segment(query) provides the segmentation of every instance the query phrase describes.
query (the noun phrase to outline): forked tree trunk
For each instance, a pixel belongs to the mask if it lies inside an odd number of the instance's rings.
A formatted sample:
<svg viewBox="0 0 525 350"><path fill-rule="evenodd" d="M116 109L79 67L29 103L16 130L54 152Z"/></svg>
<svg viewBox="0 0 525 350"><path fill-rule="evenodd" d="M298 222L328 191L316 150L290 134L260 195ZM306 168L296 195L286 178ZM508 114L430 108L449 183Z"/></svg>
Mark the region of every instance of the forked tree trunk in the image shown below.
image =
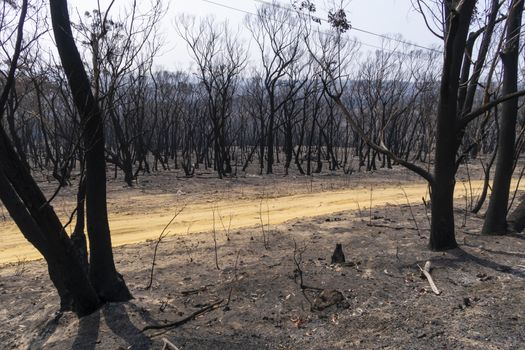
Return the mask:
<svg viewBox="0 0 525 350"><path fill-rule="evenodd" d="M62 310L73 310L80 316L86 315L96 310L100 304L99 300L80 264L76 251L61 226L57 232L56 225L46 226L43 222L54 222L58 221L55 214L47 210L43 212L38 222L27 208L28 204L24 202L2 169L0 173L0 196L10 215L16 223L24 236L43 256L47 263L50 277L60 297ZM34 205L39 201L35 199L30 205ZM1 164L5 164L3 156Z"/></svg>
<svg viewBox="0 0 525 350"><path fill-rule="evenodd" d="M100 304L100 300L91 285L79 262L76 251L64 230L55 212L48 202L23 162L19 157L1 124L0 125L0 197L15 222L25 237L44 257L48 265L49 274L60 296L62 309L72 309L80 315L85 315L97 309ZM28 1L24 0L22 4L15 48L10 67L0 102L0 120L4 114L6 98L9 94L9 91L14 84L15 71L20 53L23 35L23 27L28 6Z"/></svg>

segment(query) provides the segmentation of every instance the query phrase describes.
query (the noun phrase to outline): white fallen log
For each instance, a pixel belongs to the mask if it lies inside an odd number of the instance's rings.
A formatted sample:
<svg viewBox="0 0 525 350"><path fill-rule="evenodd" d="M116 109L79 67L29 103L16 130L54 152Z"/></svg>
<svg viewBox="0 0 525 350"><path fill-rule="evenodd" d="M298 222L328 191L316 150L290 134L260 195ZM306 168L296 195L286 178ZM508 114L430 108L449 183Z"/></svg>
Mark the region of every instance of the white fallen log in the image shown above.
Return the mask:
<svg viewBox="0 0 525 350"><path fill-rule="evenodd" d="M439 295L442 293L441 292L437 287L435 284L433 279L430 273L431 262L429 261L427 261L424 266L424 268L421 268L418 264L418 267L427 279L433 292L437 295Z"/></svg>
<svg viewBox="0 0 525 350"><path fill-rule="evenodd" d="M169 349L174 350L181 350L171 342L165 338L162 338L164 345L162 349L165 350Z"/></svg>

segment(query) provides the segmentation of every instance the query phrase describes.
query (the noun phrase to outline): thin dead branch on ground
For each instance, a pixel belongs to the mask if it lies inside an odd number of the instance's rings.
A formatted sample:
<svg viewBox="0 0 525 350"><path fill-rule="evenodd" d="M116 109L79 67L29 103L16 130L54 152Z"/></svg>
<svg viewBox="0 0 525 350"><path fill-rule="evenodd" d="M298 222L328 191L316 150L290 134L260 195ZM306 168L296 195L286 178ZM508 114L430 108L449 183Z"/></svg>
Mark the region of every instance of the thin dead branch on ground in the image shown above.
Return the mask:
<svg viewBox="0 0 525 350"><path fill-rule="evenodd" d="M190 263L194 261L193 257L193 253L196 251L200 244L199 240L192 243L190 244L192 245L188 245L185 238L184 237L180 237L180 241L182 244L184 248L185 252L189 259ZM190 235L189 234L190 228L191 228L191 224L187 227L186 236Z"/></svg>
<svg viewBox="0 0 525 350"><path fill-rule="evenodd" d="M162 350L166 350L168 349L175 350L179 350L179 348L171 342L165 338L162 339L162 340L164 343Z"/></svg>
<svg viewBox="0 0 525 350"><path fill-rule="evenodd" d="M212 208L213 225L212 230L212 235L214 243L214 251L215 263L217 270L221 270L220 269L218 258L218 246L217 241L216 224L216 220L215 216L216 210L216 206L215 204Z"/></svg>
<svg viewBox="0 0 525 350"><path fill-rule="evenodd" d="M177 321L169 323L162 325L150 325L143 328L142 332L149 330L164 330L166 331L156 334L152 335L151 337L158 336L163 334L169 330L181 326L194 319L198 316L216 309L219 308L224 301L224 298L217 301L204 307L181 319Z"/></svg>
<svg viewBox="0 0 525 350"><path fill-rule="evenodd" d="M373 197L373 187L370 187L370 192L369 209L369 222L371 225L372 221L372 213Z"/></svg>
<svg viewBox="0 0 525 350"><path fill-rule="evenodd" d="M231 224L232 224L233 215L230 211L229 218L228 227L225 226L223 219L218 207L217 206L217 211L219 218L221 224L225 235L228 242L229 241L230 241Z"/></svg>
<svg viewBox="0 0 525 350"><path fill-rule="evenodd" d="M361 219L362 221L362 211L360 206L359 201L356 201L357 206L359 214L359 216Z"/></svg>
<svg viewBox="0 0 525 350"><path fill-rule="evenodd" d="M153 256L151 269L150 274L150 278L148 284L145 288L147 290L151 288L153 283L154 271L154 267L155 267L158 248L158 247L161 242L169 233L168 228L179 215L185 208L185 205L180 208L180 209L176 211L174 215L165 227L164 227L155 244L154 252Z"/></svg>
<svg viewBox="0 0 525 350"><path fill-rule="evenodd" d="M235 262L234 265L234 276L231 282L230 283L230 287L226 303L224 310L227 311L231 309L229 307L233 291L234 285L238 280L238 263L240 254L240 250L237 251Z"/></svg>
<svg viewBox="0 0 525 350"><path fill-rule="evenodd" d="M421 237L421 233L416 219L411 205L410 201L406 192L404 188L403 187L401 188L404 194L409 210L410 213L416 229L419 237Z"/></svg>
<svg viewBox="0 0 525 350"><path fill-rule="evenodd" d="M412 230L417 231L417 229L416 228L408 227L398 227L387 225L375 223L368 223L365 225L369 227L384 228L391 229L396 231L407 230Z"/></svg>
<svg viewBox="0 0 525 350"><path fill-rule="evenodd" d="M322 288L313 287L305 284L304 282L302 265L303 259L303 255L307 248L306 244L303 245L303 247L299 248L294 238L293 242L294 242L293 260L295 267L294 275L297 283L297 277L299 280L299 284L302 294L309 304L311 309L313 309L313 303L306 293L306 291L313 291L317 293L323 290Z"/></svg>
<svg viewBox="0 0 525 350"><path fill-rule="evenodd" d="M207 290L209 286L210 287L214 285L210 284L209 284L198 288L189 290L185 290L180 292L181 295L186 296L197 294L198 294Z"/></svg>
<svg viewBox="0 0 525 350"><path fill-rule="evenodd" d="M262 234L264 248L268 250L269 248L269 237L270 219L269 206L268 201L268 197L267 195L263 195L260 202L259 207L259 217L261 230ZM262 210L263 202L265 199L266 201L266 212L267 220L266 224L264 223L263 216L263 208ZM265 228L266 225L266 230Z"/></svg>
<svg viewBox="0 0 525 350"><path fill-rule="evenodd" d="M424 205L425 213L429 226L430 229L431 227L431 219L428 210L431 204L431 202L426 200L425 197L422 197L423 205Z"/></svg>

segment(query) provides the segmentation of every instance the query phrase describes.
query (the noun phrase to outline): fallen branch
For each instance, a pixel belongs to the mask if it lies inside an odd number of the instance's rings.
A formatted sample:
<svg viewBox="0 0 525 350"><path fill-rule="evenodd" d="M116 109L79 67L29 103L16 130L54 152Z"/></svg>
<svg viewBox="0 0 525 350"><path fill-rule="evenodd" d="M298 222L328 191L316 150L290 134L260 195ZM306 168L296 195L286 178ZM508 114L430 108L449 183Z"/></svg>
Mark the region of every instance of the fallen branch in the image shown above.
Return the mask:
<svg viewBox="0 0 525 350"><path fill-rule="evenodd" d="M163 338L164 346L163 344L162 350L168 350L166 349L177 350L181 350L178 347L171 342L165 338Z"/></svg>
<svg viewBox="0 0 525 350"><path fill-rule="evenodd" d="M153 325L147 326L142 329L142 332L149 330L169 329L178 327L194 319L200 315L218 308L223 303L224 299L218 301L198 310L186 317L180 320L170 323L162 325Z"/></svg>
<svg viewBox="0 0 525 350"><path fill-rule="evenodd" d="M432 290L436 295L440 295L442 293L441 292L437 287L434 282L432 277L430 274L430 268L431 264L428 260L425 264L424 268L421 268L418 264L418 267L427 279L430 285Z"/></svg>
<svg viewBox="0 0 525 350"><path fill-rule="evenodd" d="M380 224L370 223L365 224L369 227L385 228L392 229L397 231L404 230L412 230L420 232L418 228L404 227L398 227Z"/></svg>
<svg viewBox="0 0 525 350"><path fill-rule="evenodd" d="M206 291L209 286L213 286L211 285L206 285L196 289L182 291L180 292L183 296L187 296L200 293Z"/></svg>

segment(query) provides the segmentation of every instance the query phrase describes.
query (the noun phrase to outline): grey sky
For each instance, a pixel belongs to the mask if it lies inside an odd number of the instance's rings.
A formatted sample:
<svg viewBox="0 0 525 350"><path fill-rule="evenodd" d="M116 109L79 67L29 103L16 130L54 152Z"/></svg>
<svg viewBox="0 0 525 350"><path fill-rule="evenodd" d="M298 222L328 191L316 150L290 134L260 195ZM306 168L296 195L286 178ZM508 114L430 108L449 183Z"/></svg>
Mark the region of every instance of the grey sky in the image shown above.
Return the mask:
<svg viewBox="0 0 525 350"><path fill-rule="evenodd" d="M386 35L401 34L405 40L425 46L433 46L440 45L439 40L432 35L425 26L420 14L414 11L410 0L351 0L347 8L348 17L354 27ZM235 29L240 25L243 32L243 20L246 14L242 12L215 5L201 0L163 0L169 5L169 9L162 21L162 31L165 36L166 45L163 55L157 59L156 63L166 69L186 68L190 61L186 47L174 30L174 20L179 13L186 13L198 16L214 15L218 21L227 20ZM249 12L255 12L260 3L255 0L211 0L215 2ZM364 43L373 46L380 46L382 40L375 36L351 30L348 34ZM73 8L77 7L79 12L92 9L94 3L80 0L69 0ZM327 9L321 4L325 1L317 1L319 16L325 18ZM124 6L131 3L131 0L117 0L117 4ZM375 50L369 46L362 46L362 51ZM101 0L101 7L104 8L109 1ZM284 5L289 4L288 0L279 0ZM246 32L246 40L249 40L249 34Z"/></svg>

